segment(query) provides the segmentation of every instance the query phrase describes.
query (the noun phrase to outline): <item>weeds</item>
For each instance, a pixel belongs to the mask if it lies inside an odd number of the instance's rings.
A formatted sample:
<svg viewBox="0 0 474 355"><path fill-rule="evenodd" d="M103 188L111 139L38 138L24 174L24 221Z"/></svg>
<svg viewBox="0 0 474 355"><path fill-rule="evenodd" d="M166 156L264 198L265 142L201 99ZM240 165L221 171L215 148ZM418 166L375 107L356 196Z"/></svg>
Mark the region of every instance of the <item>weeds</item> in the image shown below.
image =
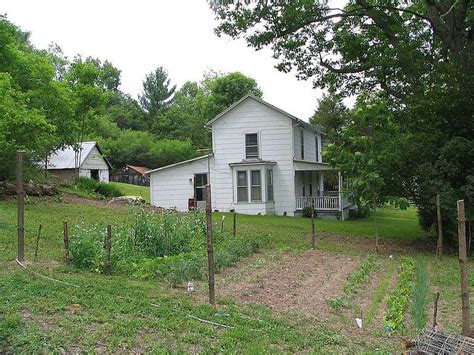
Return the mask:
<svg viewBox="0 0 474 355"><path fill-rule="evenodd" d="M158 213L148 212L139 208L132 208L127 222L113 227L112 248L112 266L115 272L131 273L137 277L146 278L153 277L163 279L175 284L188 280L201 280L205 278L207 269L205 247L205 216L198 212L184 213L166 212ZM70 241L70 250L74 265L78 267L101 273L104 266L104 242L106 231L104 226L95 225L90 227L78 224L72 231ZM215 253L215 264L216 272L238 262L241 258L256 252L266 243L266 239L255 237L226 238L216 227L214 231Z"/></svg>
<svg viewBox="0 0 474 355"><path fill-rule="evenodd" d="M413 293L413 300L411 313L412 317L415 327L419 330L423 329L426 324L427 320L426 310L427 302L427 296L429 283L426 269L423 256L419 255L416 260L416 282L415 289Z"/></svg>

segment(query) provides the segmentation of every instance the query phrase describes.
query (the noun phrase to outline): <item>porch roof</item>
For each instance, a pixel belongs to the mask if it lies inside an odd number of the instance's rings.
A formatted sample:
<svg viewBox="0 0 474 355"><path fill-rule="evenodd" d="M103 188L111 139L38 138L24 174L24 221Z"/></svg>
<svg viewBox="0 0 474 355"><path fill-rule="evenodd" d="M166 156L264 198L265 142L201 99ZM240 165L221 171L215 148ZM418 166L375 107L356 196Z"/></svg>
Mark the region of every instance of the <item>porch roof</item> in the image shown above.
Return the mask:
<svg viewBox="0 0 474 355"><path fill-rule="evenodd" d="M272 166L277 164L277 162L273 161L257 159L246 159L248 160L243 160L239 162L229 163L230 168L231 167L238 166L246 166L265 165Z"/></svg>
<svg viewBox="0 0 474 355"><path fill-rule="evenodd" d="M295 171L337 171L329 165L330 164L319 162L313 162L302 160L298 160L294 159L294 165Z"/></svg>

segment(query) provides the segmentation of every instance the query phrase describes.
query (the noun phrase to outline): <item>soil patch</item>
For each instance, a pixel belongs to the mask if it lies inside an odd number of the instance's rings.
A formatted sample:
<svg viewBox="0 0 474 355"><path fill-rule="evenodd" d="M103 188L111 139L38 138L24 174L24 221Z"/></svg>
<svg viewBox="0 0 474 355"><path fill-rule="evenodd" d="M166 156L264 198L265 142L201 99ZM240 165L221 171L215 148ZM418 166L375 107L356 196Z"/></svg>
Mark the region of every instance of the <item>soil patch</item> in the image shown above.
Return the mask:
<svg viewBox="0 0 474 355"><path fill-rule="evenodd" d="M317 250L309 250L296 254L284 254L279 262L272 262L259 269L257 273L249 273L239 277L234 282L228 273L225 282L220 282L219 296L229 297L243 303L254 303L267 306L277 312L298 312L310 317L316 317L320 319L326 319L331 311L325 300L334 295L335 290L340 290L346 279L347 275L355 269L361 261L360 257L348 257L343 255L327 253Z"/></svg>

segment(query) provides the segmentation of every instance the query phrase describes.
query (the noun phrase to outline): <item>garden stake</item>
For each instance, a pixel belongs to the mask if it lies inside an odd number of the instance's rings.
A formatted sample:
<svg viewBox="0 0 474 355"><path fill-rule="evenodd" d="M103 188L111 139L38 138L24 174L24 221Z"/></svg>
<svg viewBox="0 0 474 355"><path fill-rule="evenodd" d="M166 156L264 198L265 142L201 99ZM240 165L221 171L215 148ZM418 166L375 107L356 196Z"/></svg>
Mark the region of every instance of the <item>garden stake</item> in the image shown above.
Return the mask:
<svg viewBox="0 0 474 355"><path fill-rule="evenodd" d="M236 235L236 213L234 209L233 214L233 236L235 239Z"/></svg>
<svg viewBox="0 0 474 355"><path fill-rule="evenodd" d="M106 247L105 250L104 271L106 274L110 274L111 270L111 247L112 233L112 229L111 225L107 225L107 231L105 243Z"/></svg>
<svg viewBox="0 0 474 355"><path fill-rule="evenodd" d="M316 236L315 233L315 220L314 222L315 216L315 210L313 209L311 216L312 235L312 248L314 251L315 247Z"/></svg>
<svg viewBox="0 0 474 355"><path fill-rule="evenodd" d="M64 260L66 264L68 264L70 260L69 257L69 247L68 228L68 223L65 219L65 221L63 221L63 230L64 248Z"/></svg>
<svg viewBox="0 0 474 355"><path fill-rule="evenodd" d="M211 188L210 184L206 184L206 230L207 242L208 264L208 274L209 296L209 302L211 305L215 305L215 286L214 263L213 236L212 235L212 217L211 194Z"/></svg>
<svg viewBox="0 0 474 355"><path fill-rule="evenodd" d="M436 198L437 212L438 235L437 248L437 256L439 260L442 260L443 249L442 246L443 241L442 224L441 210L440 195L438 194Z"/></svg>
<svg viewBox="0 0 474 355"><path fill-rule="evenodd" d="M462 334L466 336L471 336L470 321L470 312L468 274L467 267L468 259L467 261L466 239L465 216L464 200L457 201L458 221L458 231L459 253L460 272L461 280L461 290L462 312Z"/></svg>
<svg viewBox="0 0 474 355"><path fill-rule="evenodd" d="M225 215L223 215L221 221L221 233L225 232L224 231L224 225Z"/></svg>
<svg viewBox="0 0 474 355"><path fill-rule="evenodd" d="M437 325L437 319L438 309L438 305L440 294L440 293L438 290L435 294L434 306L433 321L433 327L434 329Z"/></svg>
<svg viewBox="0 0 474 355"><path fill-rule="evenodd" d="M42 227L41 223L38 228L38 232L37 237L35 251L34 258L35 262L37 259L39 243L40 238L41 234Z"/></svg>
<svg viewBox="0 0 474 355"><path fill-rule="evenodd" d="M18 206L18 220L17 224L18 232L18 260L22 263L25 259L24 254L25 256L24 234L25 230L24 225L24 198L25 194L23 184L23 157L24 151L18 149L17 154L17 184Z"/></svg>

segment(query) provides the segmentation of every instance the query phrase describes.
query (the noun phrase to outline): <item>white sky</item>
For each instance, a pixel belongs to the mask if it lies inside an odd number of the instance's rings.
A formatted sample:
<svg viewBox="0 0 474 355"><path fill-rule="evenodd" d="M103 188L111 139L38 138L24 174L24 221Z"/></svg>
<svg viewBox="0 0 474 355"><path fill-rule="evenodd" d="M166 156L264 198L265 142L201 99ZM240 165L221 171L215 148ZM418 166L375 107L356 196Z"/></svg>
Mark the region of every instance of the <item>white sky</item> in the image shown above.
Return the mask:
<svg viewBox="0 0 474 355"><path fill-rule="evenodd" d="M272 57L269 49L257 52L253 49L246 46L245 42L233 40L229 38L218 38L213 32L216 22L206 0L84 0L76 1L54 0L0 0L0 13L7 14L8 19L23 29L32 33L31 42L39 48L46 48L52 42L57 42L70 60L76 54L107 59L122 71L122 81L121 90L135 97L141 92L143 77L158 66L162 66L168 70L171 80L179 86L188 80L195 81L200 80L204 72L210 70L225 72L239 71L256 79L264 94L264 99L282 109L306 121L316 109L317 98L321 96L321 91L313 89L311 81L299 81L291 74L280 73L274 67L276 62Z"/></svg>

